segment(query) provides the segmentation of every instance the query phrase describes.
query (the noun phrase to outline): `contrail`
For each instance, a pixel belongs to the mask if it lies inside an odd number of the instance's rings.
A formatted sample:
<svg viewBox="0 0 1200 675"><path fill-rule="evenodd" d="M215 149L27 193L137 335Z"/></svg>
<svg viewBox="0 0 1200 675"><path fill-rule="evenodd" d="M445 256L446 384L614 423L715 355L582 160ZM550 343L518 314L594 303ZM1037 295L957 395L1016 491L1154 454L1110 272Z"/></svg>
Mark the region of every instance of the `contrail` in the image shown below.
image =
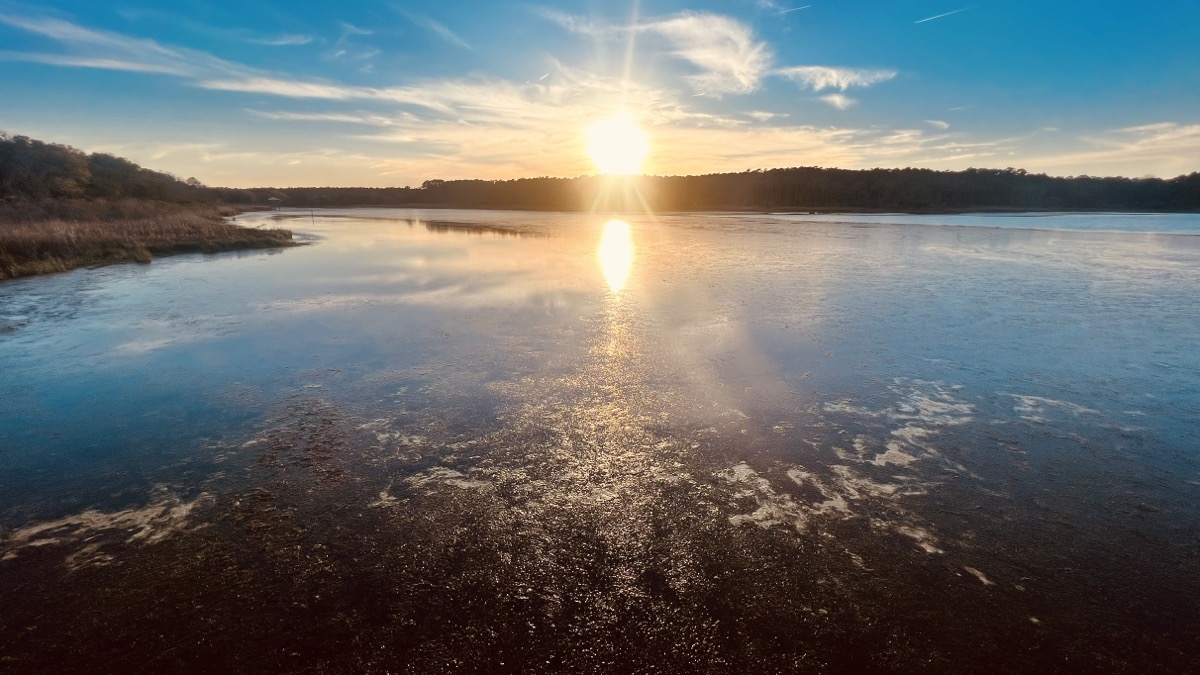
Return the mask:
<svg viewBox="0 0 1200 675"><path fill-rule="evenodd" d="M800 10L811 8L811 4L807 6L797 7L789 9L776 12L775 15L780 15Z"/></svg>
<svg viewBox="0 0 1200 675"><path fill-rule="evenodd" d="M919 20L913 23L917 24L945 17L965 11L970 8L964 8L945 13L934 16Z"/></svg>

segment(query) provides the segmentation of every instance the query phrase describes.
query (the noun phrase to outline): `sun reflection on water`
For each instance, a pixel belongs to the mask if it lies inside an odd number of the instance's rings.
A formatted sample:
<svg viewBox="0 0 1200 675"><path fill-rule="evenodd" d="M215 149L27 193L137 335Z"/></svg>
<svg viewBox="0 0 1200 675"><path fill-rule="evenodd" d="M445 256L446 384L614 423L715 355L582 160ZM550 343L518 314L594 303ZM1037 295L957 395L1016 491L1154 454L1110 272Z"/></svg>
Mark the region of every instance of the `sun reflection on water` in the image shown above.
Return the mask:
<svg viewBox="0 0 1200 675"><path fill-rule="evenodd" d="M613 294L619 294L625 287L632 267L634 252L629 223L621 220L612 220L605 224L598 254L604 276Z"/></svg>

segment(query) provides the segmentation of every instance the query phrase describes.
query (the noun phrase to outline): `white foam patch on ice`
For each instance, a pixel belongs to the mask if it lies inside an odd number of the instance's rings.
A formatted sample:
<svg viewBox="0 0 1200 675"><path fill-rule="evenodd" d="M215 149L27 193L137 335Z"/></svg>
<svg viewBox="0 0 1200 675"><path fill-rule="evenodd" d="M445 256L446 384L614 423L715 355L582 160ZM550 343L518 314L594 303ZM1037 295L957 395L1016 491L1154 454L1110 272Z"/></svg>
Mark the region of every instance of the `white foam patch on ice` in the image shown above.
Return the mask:
<svg viewBox="0 0 1200 675"><path fill-rule="evenodd" d="M878 454L869 463L878 466L884 466L891 464L902 466L907 466L917 461L918 457L914 455L904 452L902 444L897 442L890 442L886 445L887 449L884 453Z"/></svg>
<svg viewBox="0 0 1200 675"><path fill-rule="evenodd" d="M427 489L434 488L440 484L450 485L462 489L487 489L491 487L491 483L479 480L472 480L460 472L446 467L436 467L411 476L405 480L414 487Z"/></svg>
<svg viewBox="0 0 1200 675"><path fill-rule="evenodd" d="M9 560L19 557L23 550L51 545L73 545L78 547L65 558L66 565L72 570L91 565L105 565L115 560L115 556L103 550L104 542L96 540L103 536L112 537L126 544L154 545L187 528L193 512L198 506L212 501L212 497L205 492L192 501L183 501L177 496L166 494L145 506L112 512L106 512L93 509L47 522L31 524L13 531L0 541L1 560Z"/></svg>
<svg viewBox="0 0 1200 675"><path fill-rule="evenodd" d="M405 447L418 446L426 443L427 439L420 435L412 434L396 431L387 432L379 431L375 431L374 434L378 442L382 445L388 445Z"/></svg>
<svg viewBox="0 0 1200 675"><path fill-rule="evenodd" d="M852 405L848 399L842 399L837 401L825 403L821 408L826 412L849 414L866 417L879 417L882 413L865 408Z"/></svg>
<svg viewBox="0 0 1200 675"><path fill-rule="evenodd" d="M895 475L891 477L896 483L888 483L876 481L861 475L848 465L831 465L830 468L834 474L837 487L854 499L859 499L867 497L890 499L909 496L920 496L928 493L928 488L937 483L924 483L912 477Z"/></svg>
<svg viewBox="0 0 1200 675"><path fill-rule="evenodd" d="M814 504L810 507L813 512L823 514L837 513L847 516L852 515L849 505L846 499L846 495L826 486L818 477L800 467L788 469L787 474L798 486L810 485L816 488L824 498L822 502Z"/></svg>
<svg viewBox="0 0 1200 675"><path fill-rule="evenodd" d="M937 540L932 533L922 527L911 525L900 525L892 523L880 523L898 533L911 538L915 540L918 546L927 553L932 554L940 554L944 552L936 546Z"/></svg>
<svg viewBox="0 0 1200 675"><path fill-rule="evenodd" d="M378 448L397 457L412 459L420 456L433 444L428 437L419 433L414 433L410 430L398 430L393 428L395 420L384 418L370 421L357 427L371 434Z"/></svg>
<svg viewBox="0 0 1200 675"><path fill-rule="evenodd" d="M1015 402L1013 409L1022 419L1038 423L1045 423L1052 414L1068 414L1074 418L1084 414L1099 414L1099 411L1081 406L1070 402L1041 397L1011 394Z"/></svg>
<svg viewBox="0 0 1200 675"><path fill-rule="evenodd" d="M388 490L382 490L379 494L378 499L368 504L368 507L373 508L393 508L399 503L398 499L390 494Z"/></svg>
<svg viewBox="0 0 1200 675"><path fill-rule="evenodd" d="M757 507L753 512L729 516L731 524L752 523L764 528L780 525L790 525L799 530L806 530L814 516L831 516L841 518L852 518L858 515L853 503L870 498L892 500L902 496L924 494L924 485L898 476L901 484L895 485L876 482L855 473L847 466L833 466L834 474L832 482L827 482L803 467L796 466L787 470L786 475L799 487L815 490L821 497L807 501L778 490L746 463L742 462L715 475L742 489L731 494L735 507L739 501L749 498L756 500Z"/></svg>
<svg viewBox="0 0 1200 675"><path fill-rule="evenodd" d="M833 480L827 482L805 468L797 466L787 470L786 475L799 487L814 489L822 496L809 503L779 491L744 461L732 467L718 472L716 476L741 489L731 495L734 508L747 498L755 500L757 508L751 512L732 515L728 519L732 525L753 524L765 529L778 525L789 525L803 532L813 525L813 516L833 516L843 519L867 516L874 527L894 532L915 540L919 548L930 555L943 553L934 534L926 528L913 523L915 516L895 508L894 501L903 496L924 494L926 486L912 479L896 477L898 484L881 483L857 474L850 466L833 465ZM888 508L898 516L891 521L872 515L879 509L869 507L870 500L893 502ZM855 563L866 566L860 557Z"/></svg>
<svg viewBox="0 0 1200 675"><path fill-rule="evenodd" d="M996 585L984 573L977 569L969 566L964 566L963 569L975 577L985 586L991 586Z"/></svg>
<svg viewBox="0 0 1200 675"><path fill-rule="evenodd" d="M884 466L908 467L922 460L938 458L940 453L934 441L939 433L947 428L966 424L974 420L974 406L954 397L958 387L942 383L917 380L896 379L890 388L897 396L897 400L892 406L879 410L869 410L844 400L824 405L824 411L847 414L902 423L900 427L890 430L887 440L877 441L861 434L855 438L853 452L838 448L837 455L841 460Z"/></svg>
<svg viewBox="0 0 1200 675"><path fill-rule="evenodd" d="M777 525L790 525L799 530L805 529L812 514L825 512L825 505L810 505L798 503L791 495L776 491L769 481L761 476L746 463L742 462L728 469L717 472L716 476L734 484L746 487L733 495L735 502L745 498L754 498L759 508L748 514L740 514L729 517L729 522L734 525L752 523L765 529ZM802 469L796 469L797 475L788 474L796 480L807 475Z"/></svg>

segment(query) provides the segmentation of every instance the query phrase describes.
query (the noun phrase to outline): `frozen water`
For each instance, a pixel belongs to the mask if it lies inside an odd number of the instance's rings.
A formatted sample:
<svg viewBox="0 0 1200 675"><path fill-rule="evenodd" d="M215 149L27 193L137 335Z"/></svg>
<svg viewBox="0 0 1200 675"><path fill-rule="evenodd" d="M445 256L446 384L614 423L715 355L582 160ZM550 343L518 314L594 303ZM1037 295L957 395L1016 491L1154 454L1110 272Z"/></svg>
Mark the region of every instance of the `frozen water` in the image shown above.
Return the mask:
<svg viewBox="0 0 1200 675"><path fill-rule="evenodd" d="M890 644L935 644L949 673L991 658L1000 670L1082 659L1098 668L1179 668L1188 650L1161 636L1200 633L1197 557L1200 498L1200 217L1079 214L1028 216L675 215L612 217L582 214L366 209L246 214L242 223L284 225L314 238L310 246L273 253L194 255L0 283L0 583L24 589L23 605L39 615L75 616L74 600L105 587L132 596L161 581L184 601L213 605L229 619L245 598L272 592L315 607L308 581L326 578L324 597L376 652L428 667L475 647L433 648L454 636L492 634L491 649L557 661L555 669L593 670L651 654L703 670L725 662L769 671L846 658L874 671L930 663L917 651L861 648L885 629ZM49 649L69 633L26 632L19 616L0 626L24 637L5 649ZM323 645L258 636L266 654ZM455 608L422 594L386 595L404 585L441 588ZM62 592L27 581L46 569L63 570ZM752 619L769 614L791 642ZM1133 631L1137 644L1121 646L1104 637ZM299 635L316 624L286 613Z"/></svg>

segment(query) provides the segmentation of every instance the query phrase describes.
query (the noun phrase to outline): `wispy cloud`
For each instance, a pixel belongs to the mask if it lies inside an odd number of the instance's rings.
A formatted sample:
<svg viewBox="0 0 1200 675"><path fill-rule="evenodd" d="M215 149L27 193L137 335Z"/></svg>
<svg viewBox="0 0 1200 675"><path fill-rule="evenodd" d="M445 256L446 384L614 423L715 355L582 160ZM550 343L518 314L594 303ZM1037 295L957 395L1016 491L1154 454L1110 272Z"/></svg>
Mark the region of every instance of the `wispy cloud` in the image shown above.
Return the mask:
<svg viewBox="0 0 1200 675"><path fill-rule="evenodd" d="M1076 173L1119 175L1126 173L1130 165L1149 165L1159 167L1160 175L1176 175L1196 170L1196 157L1200 156L1200 123L1186 124L1175 122L1163 122L1115 129L1102 133L1085 136L1081 139L1094 149L1039 157L1031 160L1029 166L1041 169L1060 170L1067 168Z"/></svg>
<svg viewBox="0 0 1200 675"><path fill-rule="evenodd" d="M314 42L313 36L298 34L283 34L278 36L258 37L248 37L243 39L248 43L267 46L295 46L304 45Z"/></svg>
<svg viewBox="0 0 1200 675"><path fill-rule="evenodd" d="M339 37L330 50L326 52L326 58L359 63L372 59L380 54L381 50L372 46L363 46L353 38L360 36L370 36L374 34L373 30L362 28L345 21L338 21L337 24L340 32ZM365 66L364 71L369 72L371 66Z"/></svg>
<svg viewBox="0 0 1200 675"><path fill-rule="evenodd" d="M619 34L622 30L620 27L607 25L587 18L573 15L547 8L534 8L532 12L541 17L558 25L569 32L574 34L595 37L600 37Z"/></svg>
<svg viewBox="0 0 1200 675"><path fill-rule="evenodd" d="M755 37L750 27L729 17L704 12L687 12L634 25L618 26L566 14L553 10L541 9L536 13L573 33L600 39L613 39L627 37L633 33L660 40L666 53L697 68L701 72L685 76L694 91L718 97L724 94L747 94L757 90L771 66L773 54L768 45Z"/></svg>
<svg viewBox="0 0 1200 675"><path fill-rule="evenodd" d="M748 26L727 17L701 13L686 13L679 16L641 26L640 30L661 35L672 43L674 55L690 62L705 72L688 78L696 90L708 93L726 93L743 94L755 91L770 67L772 54L766 43L756 40Z"/></svg>
<svg viewBox="0 0 1200 675"><path fill-rule="evenodd" d="M333 83L260 76L250 76L238 78L207 79L197 82L197 86L212 90L264 94L286 98L330 100L338 101L369 100L416 106L447 113L451 111L454 97L419 87L392 87L382 88L351 86Z"/></svg>
<svg viewBox="0 0 1200 675"><path fill-rule="evenodd" d="M374 31L367 29L358 27L346 21L338 21L341 32L339 43L345 43L353 36L357 35L366 36L373 35Z"/></svg>
<svg viewBox="0 0 1200 675"><path fill-rule="evenodd" d="M919 24L954 15L968 10L970 7L966 7L929 17L915 21L914 24Z"/></svg>
<svg viewBox="0 0 1200 675"><path fill-rule="evenodd" d="M789 115L785 113L784 114L765 111L748 111L742 114L759 122L767 122L773 119L788 117Z"/></svg>
<svg viewBox="0 0 1200 675"><path fill-rule="evenodd" d="M235 40L251 44L267 46L295 46L308 44L317 40L313 36L294 33L266 34L244 28L234 27L218 27L199 22L182 15L155 9L139 8L124 8L116 10L117 14L130 21L153 21L184 29L207 37L225 40Z"/></svg>
<svg viewBox="0 0 1200 675"><path fill-rule="evenodd" d="M64 54L18 54L10 51L8 58L25 60L61 66L95 68L136 72L172 74L187 77L221 74L245 74L253 71L248 68L197 50L167 47L153 40L135 38L112 32L87 28L58 18L19 16L0 12L0 23L48 38L61 44L70 53Z"/></svg>
<svg viewBox="0 0 1200 675"><path fill-rule="evenodd" d="M414 24L449 43L464 49L471 50L471 45L445 25L427 16L410 12L397 5L393 5L394 9Z"/></svg>
<svg viewBox="0 0 1200 675"><path fill-rule="evenodd" d="M943 130L949 129L950 124L944 121L940 120L926 120L926 123L933 127L938 129Z"/></svg>
<svg viewBox="0 0 1200 675"><path fill-rule="evenodd" d="M386 115L368 112L306 112L284 111L266 111L254 109L245 109L250 114L267 119L286 121L313 122L326 122L383 127L389 127L402 126L420 123L421 119L411 113L403 112L392 115Z"/></svg>
<svg viewBox="0 0 1200 675"><path fill-rule="evenodd" d="M632 32L664 40L667 54L689 63L702 72L684 76L698 95L720 97L725 94L750 94L760 89L763 79L769 75L785 77L817 92L827 89L836 89L843 92L852 87L866 87L895 78L897 71L882 69L875 70L822 66L793 66L772 70L774 55L769 45L756 37L750 27L731 18L709 13L687 12L631 26L614 26L542 8L538 13L569 31L599 39L614 39ZM854 103L844 96L826 101L843 108ZM759 7L778 9L778 5L770 2ZM811 7L806 6L780 10L786 12Z"/></svg>
<svg viewBox="0 0 1200 675"><path fill-rule="evenodd" d="M119 59L40 53L0 51L0 60L21 61L68 67L90 68L106 70L155 74L188 75L186 71L178 67L165 64L144 63Z"/></svg>
<svg viewBox="0 0 1200 675"><path fill-rule="evenodd" d="M340 184L378 184L435 177L472 177L496 179L535 175L577 175L591 172L580 130L587 122L612 113L615 91L621 91L627 110L656 139L648 170L658 173L689 173L700 167L713 172L795 165L797 156L810 163L860 168L919 163L935 155L993 152L993 148L961 149L930 130L811 128L766 111L716 113L708 96L697 99L655 80L608 75L550 60L552 77L524 83L485 77L409 81L402 86L356 86L337 81L300 78L221 60L208 54L86 28L56 19L31 19L0 15L0 21L50 37L61 44L66 54L1 54L0 58L19 58L67 67L90 67L172 75L194 87L274 98L281 110L233 110L284 125L306 125L303 130L342 148L296 153L272 135L238 141L192 134L168 150L131 148L129 156L142 161L161 155L164 169L194 174L194 166L206 166L205 182L239 185L262 182L264 175L281 184L310 184L334 179ZM636 29L639 38L699 71L683 73L715 94L751 91L771 74L769 49L743 24L711 15L687 14L651 21ZM841 92L893 78L894 72L811 66L794 70L790 78L826 95L820 101L843 109L854 102ZM378 147L380 142L403 143L403 153ZM362 36L365 30L351 25L344 39ZM292 100L305 100L304 110L288 109Z"/></svg>
<svg viewBox="0 0 1200 675"><path fill-rule="evenodd" d="M792 80L803 86L818 92L827 89L837 89L843 92L852 87L866 87L893 79L898 73L893 70L873 70L820 66L797 66L775 70L775 74Z"/></svg>
<svg viewBox="0 0 1200 675"><path fill-rule="evenodd" d="M819 97L820 100L840 110L845 110L851 107L857 103L857 101L842 94L836 94L836 93Z"/></svg>

